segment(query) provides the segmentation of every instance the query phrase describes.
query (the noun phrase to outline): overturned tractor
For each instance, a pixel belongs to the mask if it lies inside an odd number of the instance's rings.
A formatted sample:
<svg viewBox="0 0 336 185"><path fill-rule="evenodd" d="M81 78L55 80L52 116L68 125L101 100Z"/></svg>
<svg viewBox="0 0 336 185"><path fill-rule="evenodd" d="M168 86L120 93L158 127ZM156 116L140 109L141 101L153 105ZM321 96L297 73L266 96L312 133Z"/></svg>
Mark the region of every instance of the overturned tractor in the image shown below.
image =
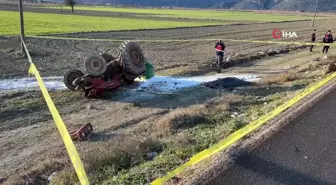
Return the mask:
<svg viewBox="0 0 336 185"><path fill-rule="evenodd" d="M121 82L122 80L128 84L134 82L135 79L143 75L146 71L145 63L145 58L142 51L140 47L137 43L126 41L119 48L119 52L116 58L112 54L108 53L109 50L103 52L98 55L94 55L89 57L85 59L84 63L84 67L87 74L85 74L81 71L76 69L71 70L66 73L64 77L64 82L67 87L71 90L78 91L84 91L86 97L98 97L102 95L104 91L108 90L112 90L121 87Z"/></svg>

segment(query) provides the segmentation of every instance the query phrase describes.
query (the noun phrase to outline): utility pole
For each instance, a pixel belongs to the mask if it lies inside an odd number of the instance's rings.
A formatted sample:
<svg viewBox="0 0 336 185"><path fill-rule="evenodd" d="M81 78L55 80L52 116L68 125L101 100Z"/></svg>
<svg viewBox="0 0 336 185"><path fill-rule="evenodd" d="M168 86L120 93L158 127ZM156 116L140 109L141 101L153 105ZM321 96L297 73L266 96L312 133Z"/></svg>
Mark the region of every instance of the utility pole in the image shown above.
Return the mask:
<svg viewBox="0 0 336 185"><path fill-rule="evenodd" d="M315 9L313 18L312 23L312 27L314 27L314 24L316 15L318 2L320 0L316 0Z"/></svg>
<svg viewBox="0 0 336 185"><path fill-rule="evenodd" d="M19 4L20 18L21 37L20 41L21 39L21 51L24 52L25 52L24 46L23 43L25 35L24 34L24 24L23 11L22 4L22 0L19 0Z"/></svg>
<svg viewBox="0 0 336 185"><path fill-rule="evenodd" d="M179 0L176 0L176 7L179 7Z"/></svg>

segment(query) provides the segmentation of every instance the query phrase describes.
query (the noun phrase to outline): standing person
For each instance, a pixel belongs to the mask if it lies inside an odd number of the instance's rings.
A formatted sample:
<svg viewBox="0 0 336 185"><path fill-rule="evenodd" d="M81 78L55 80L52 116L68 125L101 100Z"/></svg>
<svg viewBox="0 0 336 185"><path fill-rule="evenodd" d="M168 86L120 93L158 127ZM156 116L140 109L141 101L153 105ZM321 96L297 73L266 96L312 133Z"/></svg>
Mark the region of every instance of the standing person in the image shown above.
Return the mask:
<svg viewBox="0 0 336 185"><path fill-rule="evenodd" d="M216 61L217 69L217 73L220 73L221 71L221 69L223 64L224 54L225 47L226 47L224 43L220 38L216 43L215 47L216 49Z"/></svg>
<svg viewBox="0 0 336 185"><path fill-rule="evenodd" d="M311 36L311 42L314 43L315 43L316 39L316 30L313 30L313 32ZM312 52L314 45L311 45L310 50L310 52Z"/></svg>
<svg viewBox="0 0 336 185"><path fill-rule="evenodd" d="M323 39L323 43L328 44L334 43L333 42L333 37L331 33L331 30L328 30L327 35L326 33ZM324 45L322 52L326 55L325 58L327 58L327 54L330 47L330 45Z"/></svg>

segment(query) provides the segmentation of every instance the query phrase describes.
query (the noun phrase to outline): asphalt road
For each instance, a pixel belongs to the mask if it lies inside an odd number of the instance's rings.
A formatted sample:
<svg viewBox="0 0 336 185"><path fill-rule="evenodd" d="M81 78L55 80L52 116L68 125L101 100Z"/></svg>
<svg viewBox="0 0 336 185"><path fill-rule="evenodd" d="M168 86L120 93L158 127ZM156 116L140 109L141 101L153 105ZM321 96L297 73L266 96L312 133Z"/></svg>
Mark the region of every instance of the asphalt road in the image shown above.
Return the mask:
<svg viewBox="0 0 336 185"><path fill-rule="evenodd" d="M264 143L251 153L245 154L238 158L235 165L231 168L211 181L208 185L287 185L336 185L336 91L333 91L321 100L273 137Z"/></svg>

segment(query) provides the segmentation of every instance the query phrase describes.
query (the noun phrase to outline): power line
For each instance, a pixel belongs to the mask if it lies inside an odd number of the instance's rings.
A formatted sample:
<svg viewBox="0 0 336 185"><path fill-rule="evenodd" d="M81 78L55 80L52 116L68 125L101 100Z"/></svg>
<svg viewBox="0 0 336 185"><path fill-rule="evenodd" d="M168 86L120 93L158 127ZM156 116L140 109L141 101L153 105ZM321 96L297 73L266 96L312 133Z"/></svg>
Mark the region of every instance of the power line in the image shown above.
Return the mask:
<svg viewBox="0 0 336 185"><path fill-rule="evenodd" d="M25 34L24 33L24 24L23 11L22 4L22 0L19 0L19 4L20 18L20 26L21 40L22 38L21 45L21 51L24 52L25 52L23 43Z"/></svg>
<svg viewBox="0 0 336 185"><path fill-rule="evenodd" d="M317 8L318 2L320 0L316 0L315 9L313 18L312 23L312 27L314 27L315 20Z"/></svg>

